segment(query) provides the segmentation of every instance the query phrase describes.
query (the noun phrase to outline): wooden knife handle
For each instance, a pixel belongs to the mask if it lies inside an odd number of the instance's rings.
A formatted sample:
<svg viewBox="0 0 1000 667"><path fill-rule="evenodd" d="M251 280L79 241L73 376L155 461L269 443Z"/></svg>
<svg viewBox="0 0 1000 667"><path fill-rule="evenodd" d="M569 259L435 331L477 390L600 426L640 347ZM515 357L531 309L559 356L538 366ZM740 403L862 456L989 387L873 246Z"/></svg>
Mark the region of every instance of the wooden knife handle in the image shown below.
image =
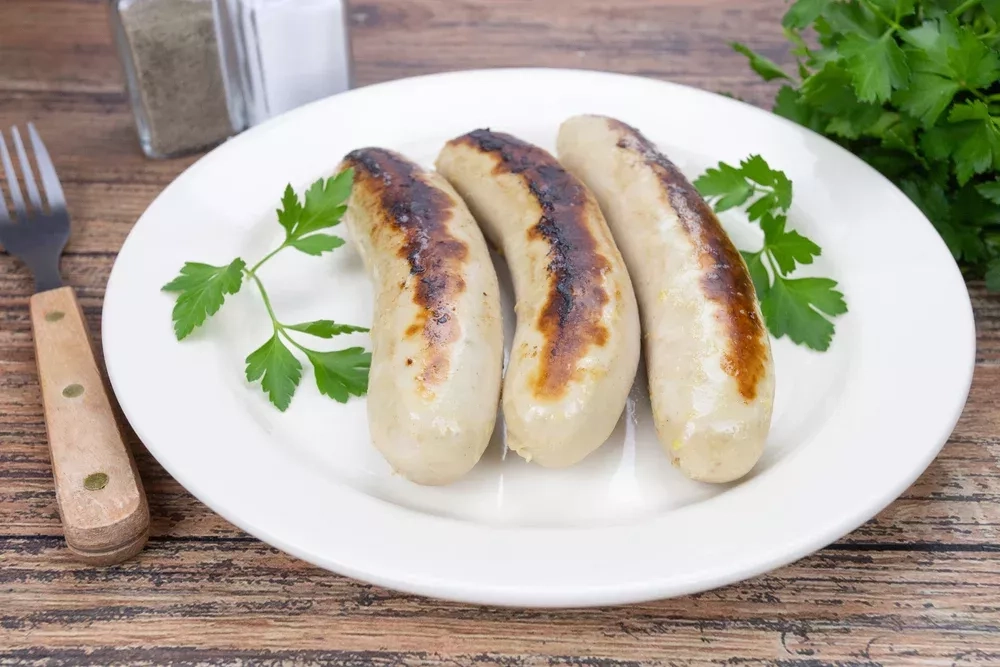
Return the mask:
<svg viewBox="0 0 1000 667"><path fill-rule="evenodd" d="M124 441L102 377L97 365L82 312L72 288L62 287L32 295L30 306L35 348L58 505L68 548L80 559L93 564L111 564L125 560L141 550L148 538L149 514L143 487L130 451Z"/></svg>

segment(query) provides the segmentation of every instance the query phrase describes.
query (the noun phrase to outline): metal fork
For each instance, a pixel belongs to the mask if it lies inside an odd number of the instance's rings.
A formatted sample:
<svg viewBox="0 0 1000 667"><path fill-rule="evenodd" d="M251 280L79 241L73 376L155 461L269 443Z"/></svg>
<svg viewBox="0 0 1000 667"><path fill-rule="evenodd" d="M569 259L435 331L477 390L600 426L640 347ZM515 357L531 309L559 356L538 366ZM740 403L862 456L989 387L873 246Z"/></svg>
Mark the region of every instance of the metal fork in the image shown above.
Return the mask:
<svg viewBox="0 0 1000 667"><path fill-rule="evenodd" d="M0 157L12 206L10 210L0 188L0 242L9 253L20 258L34 274L37 292L30 298L30 314L58 505L67 545L74 554L87 562L106 564L118 562L138 552L146 542L149 524L148 506L132 456L122 437L103 379L96 362L85 322L73 288L63 285L59 270L59 259L71 231L63 192L50 157L34 126L28 123L28 132L45 198L44 204L19 130L13 127L10 133L28 198L26 203L4 136L0 131Z"/></svg>

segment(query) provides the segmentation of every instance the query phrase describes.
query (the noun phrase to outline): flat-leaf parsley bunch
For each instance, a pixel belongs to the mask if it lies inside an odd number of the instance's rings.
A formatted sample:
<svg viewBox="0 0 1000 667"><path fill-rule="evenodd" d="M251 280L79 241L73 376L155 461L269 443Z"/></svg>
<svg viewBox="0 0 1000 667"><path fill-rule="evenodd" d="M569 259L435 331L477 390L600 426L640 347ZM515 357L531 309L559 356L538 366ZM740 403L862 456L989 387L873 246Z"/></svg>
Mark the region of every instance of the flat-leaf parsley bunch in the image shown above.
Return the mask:
<svg viewBox="0 0 1000 667"><path fill-rule="evenodd" d="M834 139L889 177L922 209L935 226L968 278L984 278L990 290L1000 290L1000 0L795 0L781 21L799 66L795 77L740 43L733 48L749 57L751 67L766 80L788 80L776 96L774 112ZM813 34L818 46L809 44Z"/></svg>
<svg viewBox="0 0 1000 667"><path fill-rule="evenodd" d="M343 238L320 231L339 225L353 184L353 171L349 169L330 179L317 181L306 191L303 203L289 184L286 188L276 218L286 233L283 242L250 268L241 257L221 266L190 262L184 264L178 276L161 289L178 294L172 313L175 334L178 340L184 339L220 309L227 295L236 294L246 282L254 282L271 321L272 335L263 345L246 357L246 377L249 382L259 382L271 402L281 411L286 410L302 378L302 364L289 345L303 353L312 366L319 391L339 402L346 402L350 396L363 396L367 391L371 354L362 348L355 347L334 351L318 351L300 344L289 332L295 332L326 339L343 334L369 331L363 327L323 320L288 325L278 319L258 272L265 263L286 248L293 248L310 255L318 256L344 245Z"/></svg>

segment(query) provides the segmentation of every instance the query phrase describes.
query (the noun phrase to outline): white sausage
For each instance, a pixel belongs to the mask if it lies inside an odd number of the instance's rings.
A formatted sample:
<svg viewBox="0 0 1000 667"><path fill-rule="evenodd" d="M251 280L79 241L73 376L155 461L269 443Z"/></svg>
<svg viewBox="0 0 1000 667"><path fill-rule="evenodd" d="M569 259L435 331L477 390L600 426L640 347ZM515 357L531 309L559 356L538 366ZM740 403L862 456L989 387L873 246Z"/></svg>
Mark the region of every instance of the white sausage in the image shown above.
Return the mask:
<svg viewBox="0 0 1000 667"><path fill-rule="evenodd" d="M591 188L599 201L629 267L640 306L652 408L661 445L681 471L694 480L725 483L745 475L760 458L770 425L774 390L774 372L769 340L747 267L710 208L678 169L638 131L612 118L581 116L567 120L559 131L558 150L562 163Z"/></svg>
<svg viewBox="0 0 1000 667"><path fill-rule="evenodd" d="M464 198L492 244L502 249L511 270L516 296L517 326L503 388L503 405L508 446L523 457L546 467L564 467L578 462L605 442L619 419L637 369L639 353L638 311L629 277L596 200L582 183L564 170L552 156L540 148L504 134L478 130L445 144L436 166Z"/></svg>
<svg viewBox="0 0 1000 667"><path fill-rule="evenodd" d="M463 201L440 175L425 170L394 152L370 147L349 153L340 167L355 169L354 186L345 218L377 289L376 313L372 329L373 351L367 403L372 442L397 472L416 483L431 485L448 484L469 471L478 461L490 439L496 422L502 371L502 332L498 283L485 240Z"/></svg>

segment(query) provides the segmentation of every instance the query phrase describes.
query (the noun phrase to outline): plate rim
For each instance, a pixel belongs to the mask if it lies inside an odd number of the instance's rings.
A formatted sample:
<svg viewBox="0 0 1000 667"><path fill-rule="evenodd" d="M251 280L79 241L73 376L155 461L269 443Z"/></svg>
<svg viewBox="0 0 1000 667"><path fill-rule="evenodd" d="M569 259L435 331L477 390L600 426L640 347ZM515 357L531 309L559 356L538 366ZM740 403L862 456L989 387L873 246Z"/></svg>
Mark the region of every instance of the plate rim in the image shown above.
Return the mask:
<svg viewBox="0 0 1000 667"><path fill-rule="evenodd" d="M587 70L550 68L495 68L431 74L375 84L312 103L261 124L208 153L189 167L158 195L130 230L109 277L102 319L104 350L109 378L123 411L136 433L164 469L201 502L241 529L303 560L357 579L411 593L466 602L511 606L570 607L641 602L713 588L754 576L799 559L856 528L886 507L919 477L944 446L960 417L970 390L975 362L975 329L971 304L957 265L951 259L950 270L960 279L964 295L965 325L971 333L968 358L961 383L965 388L948 417L946 432L898 482L880 492L878 502L871 502L864 510L840 518L831 525L780 549L781 556L764 556L712 576L705 576L689 581L650 582L640 586L607 588L593 587L571 594L564 590L543 591L482 586L477 589L449 587L446 582L392 576L324 558L248 521L204 489L156 447L149 445L157 436L148 434L129 415L128 399L123 397L118 351L108 345L115 337L106 334L115 327L114 318L118 280L119 259L147 215L185 175L233 150L231 146L249 142L262 131L279 127L314 108L345 96L407 85L470 77L568 76L603 77L629 80L642 85L678 88L713 97L780 121L823 142L846 155L884 186L898 192L898 188L881 174L837 144L794 123L749 104L686 85L629 75ZM934 232L940 247L947 250L939 236ZM930 222L918 212L928 227ZM670 514L685 512L684 507ZM109 314L108 301L113 304Z"/></svg>

